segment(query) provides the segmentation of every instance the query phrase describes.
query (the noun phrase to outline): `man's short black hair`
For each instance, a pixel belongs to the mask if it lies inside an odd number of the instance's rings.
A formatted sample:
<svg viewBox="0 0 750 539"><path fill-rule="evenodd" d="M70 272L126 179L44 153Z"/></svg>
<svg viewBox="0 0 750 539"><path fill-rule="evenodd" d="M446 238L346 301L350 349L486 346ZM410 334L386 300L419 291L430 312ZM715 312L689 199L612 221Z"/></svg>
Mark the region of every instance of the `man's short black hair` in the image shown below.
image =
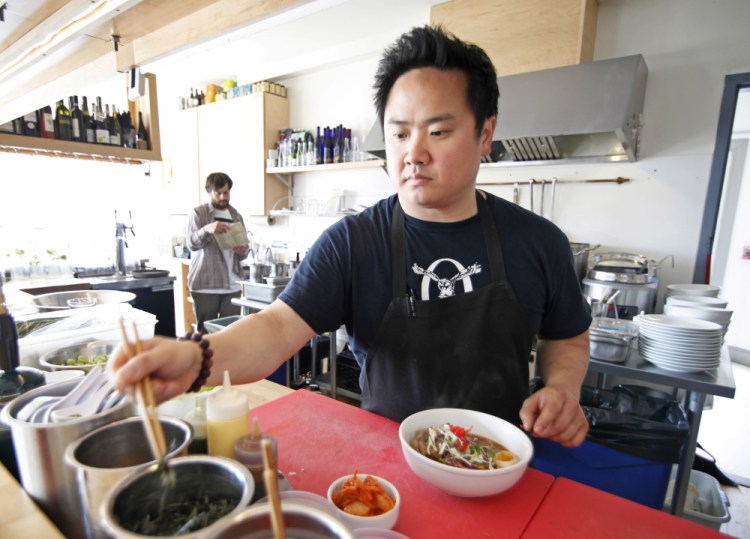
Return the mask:
<svg viewBox="0 0 750 539"><path fill-rule="evenodd" d="M209 174L206 179L205 190L209 192L223 188L226 185L228 185L230 191L232 189L233 183L232 179L226 174L221 172L215 172Z"/></svg>
<svg viewBox="0 0 750 539"><path fill-rule="evenodd" d="M497 115L499 94L496 72L491 61L483 49L473 44L462 41L441 27L422 26L415 28L404 34L392 45L385 50L379 63L374 85L374 102L380 123L384 124L384 111L391 89L400 76L415 68L432 67L442 70L459 70L466 74L468 82L466 100L475 117L477 136L481 134L482 127L486 119Z"/></svg>

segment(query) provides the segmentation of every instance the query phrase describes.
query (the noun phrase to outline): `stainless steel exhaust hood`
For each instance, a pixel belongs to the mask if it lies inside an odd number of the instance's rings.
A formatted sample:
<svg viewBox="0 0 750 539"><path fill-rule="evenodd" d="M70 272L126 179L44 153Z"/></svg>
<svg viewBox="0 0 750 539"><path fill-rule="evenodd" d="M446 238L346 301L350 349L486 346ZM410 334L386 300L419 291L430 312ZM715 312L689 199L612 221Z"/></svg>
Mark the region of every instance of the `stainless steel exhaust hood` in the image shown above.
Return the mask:
<svg viewBox="0 0 750 539"><path fill-rule="evenodd" d="M641 54L626 57L597 61L502 77L498 79L500 95L497 125L493 139L502 143L506 151L505 159L524 162L569 159L595 161L635 161L637 157L647 73L647 67Z"/></svg>
<svg viewBox="0 0 750 539"><path fill-rule="evenodd" d="M647 72L647 67L641 54L625 57L578 64L498 78L500 93L498 120L493 139L492 166L549 164L571 162L600 162L633 161L637 159ZM382 127L377 120L362 144L365 150L381 158L385 157Z"/></svg>

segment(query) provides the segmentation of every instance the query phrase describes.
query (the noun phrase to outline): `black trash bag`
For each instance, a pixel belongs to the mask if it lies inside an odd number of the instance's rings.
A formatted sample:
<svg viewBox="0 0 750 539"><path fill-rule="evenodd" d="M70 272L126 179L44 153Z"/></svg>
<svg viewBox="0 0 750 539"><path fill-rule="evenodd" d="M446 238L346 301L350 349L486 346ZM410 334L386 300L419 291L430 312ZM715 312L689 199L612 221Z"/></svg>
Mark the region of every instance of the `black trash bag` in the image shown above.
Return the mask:
<svg viewBox="0 0 750 539"><path fill-rule="evenodd" d="M689 425L686 414L681 405L669 394L646 387L631 385L619 385L608 390L586 386L582 386L580 403L590 426L587 439L605 446L642 458L664 463L675 463L679 461L682 448L689 434ZM531 380L530 389L532 393L544 386L539 378Z"/></svg>
<svg viewBox="0 0 750 539"><path fill-rule="evenodd" d="M689 425L686 414L681 405L668 394L645 387L625 385L618 385L608 391L586 386L582 387L581 404L590 426L588 439L614 449L636 456L659 462L674 463L679 461L681 450L689 434Z"/></svg>

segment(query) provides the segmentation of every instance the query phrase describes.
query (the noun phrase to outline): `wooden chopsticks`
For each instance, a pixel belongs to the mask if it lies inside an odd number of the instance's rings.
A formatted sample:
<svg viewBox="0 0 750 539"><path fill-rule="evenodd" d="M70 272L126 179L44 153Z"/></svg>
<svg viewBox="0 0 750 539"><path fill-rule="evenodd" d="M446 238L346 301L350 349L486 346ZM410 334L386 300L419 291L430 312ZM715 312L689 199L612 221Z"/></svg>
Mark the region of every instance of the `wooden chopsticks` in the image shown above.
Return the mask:
<svg viewBox="0 0 750 539"><path fill-rule="evenodd" d="M272 527L275 539L286 539L285 527L278 487L277 464L273 456L272 447L272 442L268 439L263 439L261 443L263 452L264 470L263 474L264 484L271 506L271 517Z"/></svg>
<svg viewBox="0 0 750 539"><path fill-rule="evenodd" d="M151 379L147 376L140 381L136 387L136 393L149 444L156 460L160 460L166 456L167 452L167 446L162 427L157 414L156 404L151 386ZM129 359L142 352L141 342L138 336L135 322L132 326L135 344L133 345L128 339L123 320L120 318L120 326L122 334L124 347Z"/></svg>

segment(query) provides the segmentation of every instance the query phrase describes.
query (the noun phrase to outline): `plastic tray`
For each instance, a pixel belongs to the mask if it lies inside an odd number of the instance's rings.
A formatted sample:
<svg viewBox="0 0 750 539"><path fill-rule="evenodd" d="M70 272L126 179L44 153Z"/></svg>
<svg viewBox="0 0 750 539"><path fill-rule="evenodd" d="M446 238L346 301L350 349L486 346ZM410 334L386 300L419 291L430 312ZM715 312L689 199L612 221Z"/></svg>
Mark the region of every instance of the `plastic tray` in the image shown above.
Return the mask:
<svg viewBox="0 0 750 539"><path fill-rule="evenodd" d="M728 502L720 487L719 483L712 475L696 470L691 470L688 489L683 510L683 516L687 519L714 529L719 530L722 524L731 521L731 516L728 510ZM674 484L674 479L669 484L668 493L665 499L664 508L667 509L671 507Z"/></svg>
<svg viewBox="0 0 750 539"><path fill-rule="evenodd" d="M39 334L32 333L19 340L20 365L24 366L40 368L39 360L41 356L49 352L87 341L110 340L121 340L120 317L124 320L126 328L130 331L134 322L140 339L150 338L154 336L157 319L153 314L134 308L128 303L96 306L86 309L73 309L51 313L43 313L24 317L18 319L48 318L60 318L60 331L54 324L41 329ZM75 320L81 320L81 324L77 324Z"/></svg>

